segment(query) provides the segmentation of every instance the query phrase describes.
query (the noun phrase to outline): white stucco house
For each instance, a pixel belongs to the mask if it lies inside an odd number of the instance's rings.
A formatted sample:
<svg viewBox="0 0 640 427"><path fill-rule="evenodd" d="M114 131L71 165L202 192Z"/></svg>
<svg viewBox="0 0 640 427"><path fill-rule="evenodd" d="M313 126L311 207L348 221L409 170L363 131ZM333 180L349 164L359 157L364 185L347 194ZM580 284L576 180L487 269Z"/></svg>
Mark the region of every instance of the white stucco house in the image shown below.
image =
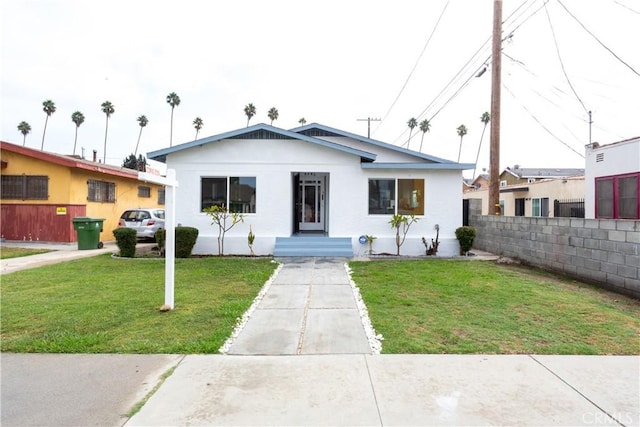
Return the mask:
<svg viewBox="0 0 640 427"><path fill-rule="evenodd" d="M586 146L585 165L585 218L616 219L640 219L640 136L604 145L594 143Z"/></svg>
<svg viewBox="0 0 640 427"><path fill-rule="evenodd" d="M238 224L226 234L225 254L250 254L247 237L250 226L256 236L253 248L256 255L295 256L361 256L367 253L368 245L361 243L360 236L371 235L376 237L372 248L375 253L396 253L395 234L389 223L393 214L415 215L418 221L411 226L401 250L401 255L425 255L423 236L430 242L436 236L435 225L440 227L440 244L438 255L450 256L460 253L454 230L462 224L462 193L460 187L463 169L473 169L473 164L460 164L318 124L311 124L290 130L286 130L264 124L258 124L148 153L148 158L166 163L167 167L175 170L179 186L176 191L176 223L199 228L199 236L193 254L217 254L218 228L211 225L211 218L201 211L215 203L244 214L244 223Z"/></svg>

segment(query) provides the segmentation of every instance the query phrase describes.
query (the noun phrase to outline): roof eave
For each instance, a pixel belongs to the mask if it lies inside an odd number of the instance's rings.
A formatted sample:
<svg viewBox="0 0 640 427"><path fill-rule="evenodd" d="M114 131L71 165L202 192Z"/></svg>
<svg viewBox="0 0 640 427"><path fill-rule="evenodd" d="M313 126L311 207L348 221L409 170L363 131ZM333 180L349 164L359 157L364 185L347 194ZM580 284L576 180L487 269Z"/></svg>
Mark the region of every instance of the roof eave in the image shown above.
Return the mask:
<svg viewBox="0 0 640 427"><path fill-rule="evenodd" d="M466 170L473 169L476 165L467 163L448 163L444 164L438 163L375 163L361 163L361 169L407 169L430 170Z"/></svg>

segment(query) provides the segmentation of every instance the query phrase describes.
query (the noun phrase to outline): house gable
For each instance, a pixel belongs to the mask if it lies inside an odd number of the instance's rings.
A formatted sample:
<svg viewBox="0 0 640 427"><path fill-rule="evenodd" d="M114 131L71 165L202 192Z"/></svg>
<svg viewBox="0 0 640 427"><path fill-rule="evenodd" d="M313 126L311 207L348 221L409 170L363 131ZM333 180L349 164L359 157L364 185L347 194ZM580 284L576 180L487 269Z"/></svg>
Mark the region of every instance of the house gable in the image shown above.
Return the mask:
<svg viewBox="0 0 640 427"><path fill-rule="evenodd" d="M178 152L192 148L217 143L221 141L234 139L251 140L297 140L328 148L359 157L362 162L374 162L377 156L373 153L338 144L333 142L320 139L274 127L266 124L257 124L250 127L240 129L204 138L190 142L148 153L147 157L154 160L166 162L166 156Z"/></svg>

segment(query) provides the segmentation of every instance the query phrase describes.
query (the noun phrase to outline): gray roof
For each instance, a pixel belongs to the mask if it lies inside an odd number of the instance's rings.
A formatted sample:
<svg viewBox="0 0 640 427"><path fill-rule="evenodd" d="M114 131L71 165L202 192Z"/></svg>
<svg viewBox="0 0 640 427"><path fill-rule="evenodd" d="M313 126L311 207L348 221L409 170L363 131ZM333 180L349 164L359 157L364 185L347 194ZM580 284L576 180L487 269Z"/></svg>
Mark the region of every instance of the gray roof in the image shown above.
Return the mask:
<svg viewBox="0 0 640 427"><path fill-rule="evenodd" d="M149 152L146 156L151 159L164 162L167 155L190 148L229 139L290 139L301 140L340 151L359 156L362 160L371 162L376 159L376 155L372 153L367 152L331 142L317 138L310 137L296 132L289 131L265 124L261 123L252 126L231 131L216 135L203 138L171 147Z"/></svg>
<svg viewBox="0 0 640 427"><path fill-rule="evenodd" d="M519 178L564 178L576 176L583 176L585 172L585 169L569 168L511 168L507 167L505 171Z"/></svg>

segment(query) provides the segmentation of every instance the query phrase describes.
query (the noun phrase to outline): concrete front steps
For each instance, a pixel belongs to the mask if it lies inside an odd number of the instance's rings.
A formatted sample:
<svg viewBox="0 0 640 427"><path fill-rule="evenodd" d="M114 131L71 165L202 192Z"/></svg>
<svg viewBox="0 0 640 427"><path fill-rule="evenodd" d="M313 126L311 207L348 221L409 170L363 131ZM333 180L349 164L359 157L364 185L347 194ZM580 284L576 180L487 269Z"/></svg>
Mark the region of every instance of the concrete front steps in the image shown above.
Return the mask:
<svg viewBox="0 0 640 427"><path fill-rule="evenodd" d="M276 257L353 257L353 251L351 238L335 238L319 235L297 235L290 237L277 237L273 255Z"/></svg>

